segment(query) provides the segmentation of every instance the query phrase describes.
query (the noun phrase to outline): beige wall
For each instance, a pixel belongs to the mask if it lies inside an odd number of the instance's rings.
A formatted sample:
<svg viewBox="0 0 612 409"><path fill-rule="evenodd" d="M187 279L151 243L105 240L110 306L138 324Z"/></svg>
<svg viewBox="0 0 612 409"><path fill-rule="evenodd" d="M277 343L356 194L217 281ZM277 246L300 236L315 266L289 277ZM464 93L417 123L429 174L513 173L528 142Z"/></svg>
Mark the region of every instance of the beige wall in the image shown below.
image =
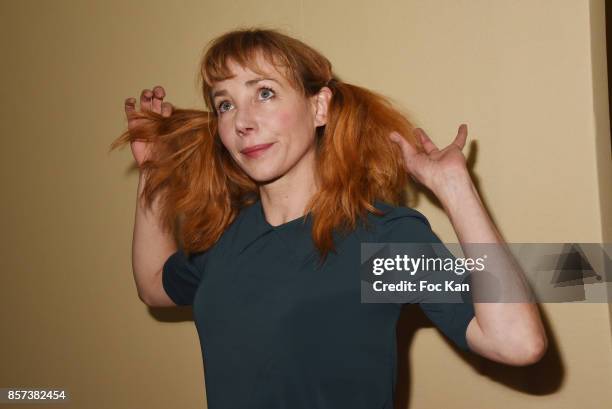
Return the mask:
<svg viewBox="0 0 612 409"><path fill-rule="evenodd" d="M202 107L194 81L203 44L214 36L242 24L269 24L303 39L328 56L343 79L370 87L395 98L440 145L450 143L460 122L468 122L475 158L474 170L482 196L507 242L612 242L612 180L605 59L603 0L438 1L180 1L42 1L0 2L0 36L2 43L1 173L3 192L1 311L0 386L68 388L78 408L200 408L205 402L198 337L187 309L147 309L137 297L131 271L130 249L137 176L132 170L130 149L107 155L107 146L125 127L122 109L123 98L139 95L140 90L162 83L170 101L181 107ZM542 306L552 345L543 362L530 368L512 368L457 354L433 327L421 328L419 314L402 316L402 355L410 361L402 373L399 395L406 407L485 408L603 408L612 401L612 355L609 305L546 304ZM414 205L428 216L436 232L447 242L457 241L444 214L422 194Z"/></svg>

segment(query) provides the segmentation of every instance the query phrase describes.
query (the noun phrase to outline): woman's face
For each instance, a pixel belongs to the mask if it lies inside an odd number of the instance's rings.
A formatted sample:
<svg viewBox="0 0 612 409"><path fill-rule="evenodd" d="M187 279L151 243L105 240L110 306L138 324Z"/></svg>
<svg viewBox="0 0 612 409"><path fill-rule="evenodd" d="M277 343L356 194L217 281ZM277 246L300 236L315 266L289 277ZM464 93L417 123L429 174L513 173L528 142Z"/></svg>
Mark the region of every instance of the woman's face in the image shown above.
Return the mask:
<svg viewBox="0 0 612 409"><path fill-rule="evenodd" d="M260 57L258 64L263 70L265 75L258 74L229 60L227 65L235 76L213 84L212 92L214 106L218 116L218 129L221 141L238 165L252 178L258 182L269 182L288 174L300 175L304 172L312 172L315 164L315 128L319 125L315 98L307 98L293 88L289 82L269 63Z"/></svg>

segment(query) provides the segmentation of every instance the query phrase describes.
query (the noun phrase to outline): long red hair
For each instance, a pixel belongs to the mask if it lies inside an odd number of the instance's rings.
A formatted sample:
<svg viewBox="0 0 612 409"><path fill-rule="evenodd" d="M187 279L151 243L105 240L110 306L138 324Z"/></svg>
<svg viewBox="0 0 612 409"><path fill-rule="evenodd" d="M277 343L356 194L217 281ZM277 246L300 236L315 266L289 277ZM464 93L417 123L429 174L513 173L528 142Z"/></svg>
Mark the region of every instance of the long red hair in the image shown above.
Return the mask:
<svg viewBox="0 0 612 409"><path fill-rule="evenodd" d="M283 68L289 82L306 97L314 95L325 85L332 90L327 125L317 128L317 176L321 187L306 206L313 220L312 237L323 261L330 250L335 252L332 231L351 232L360 220L365 221L368 212L382 214L373 205L377 199L397 206L403 202L409 180L399 147L387 137L395 130L418 149L423 149L413 134L413 123L384 96L362 87L344 82L332 72L332 66L328 59L303 42L272 29L248 28L231 31L211 41L201 61L201 88L208 110L174 109L171 116L165 117L152 111L136 112L137 116L147 119L141 127L122 133L111 145L110 150L135 140L154 142L150 157L141 166L146 182L141 198L147 206L159 195L162 227L175 232L180 245L186 253L203 251L214 245L242 208L255 202L259 195L257 184L236 164L222 144L217 131L217 119L211 95L212 83L232 77L226 63L231 59L255 72L261 72L254 57L259 51L270 64Z"/></svg>

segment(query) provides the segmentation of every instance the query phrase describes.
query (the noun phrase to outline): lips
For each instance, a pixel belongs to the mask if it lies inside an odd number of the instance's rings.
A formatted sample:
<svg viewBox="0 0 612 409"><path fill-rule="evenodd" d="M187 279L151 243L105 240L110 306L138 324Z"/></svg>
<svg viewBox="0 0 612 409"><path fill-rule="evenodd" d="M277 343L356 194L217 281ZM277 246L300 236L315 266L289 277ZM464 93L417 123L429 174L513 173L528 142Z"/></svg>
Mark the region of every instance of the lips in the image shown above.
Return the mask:
<svg viewBox="0 0 612 409"><path fill-rule="evenodd" d="M274 143L269 143L267 144L263 144L253 145L246 148L240 151L241 153L252 156L253 154L262 152L271 146Z"/></svg>

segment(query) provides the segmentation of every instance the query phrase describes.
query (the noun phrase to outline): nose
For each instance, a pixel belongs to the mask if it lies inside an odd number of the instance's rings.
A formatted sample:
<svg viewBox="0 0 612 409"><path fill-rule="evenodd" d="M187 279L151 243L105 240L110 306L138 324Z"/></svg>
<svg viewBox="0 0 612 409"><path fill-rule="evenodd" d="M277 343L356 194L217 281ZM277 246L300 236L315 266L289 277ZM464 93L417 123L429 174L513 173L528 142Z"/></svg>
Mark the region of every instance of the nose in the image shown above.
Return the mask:
<svg viewBox="0 0 612 409"><path fill-rule="evenodd" d="M241 136L247 136L255 132L256 128L256 122L254 117L254 113L252 107L248 104L243 104L237 111L234 117L235 121L235 125L236 133Z"/></svg>

